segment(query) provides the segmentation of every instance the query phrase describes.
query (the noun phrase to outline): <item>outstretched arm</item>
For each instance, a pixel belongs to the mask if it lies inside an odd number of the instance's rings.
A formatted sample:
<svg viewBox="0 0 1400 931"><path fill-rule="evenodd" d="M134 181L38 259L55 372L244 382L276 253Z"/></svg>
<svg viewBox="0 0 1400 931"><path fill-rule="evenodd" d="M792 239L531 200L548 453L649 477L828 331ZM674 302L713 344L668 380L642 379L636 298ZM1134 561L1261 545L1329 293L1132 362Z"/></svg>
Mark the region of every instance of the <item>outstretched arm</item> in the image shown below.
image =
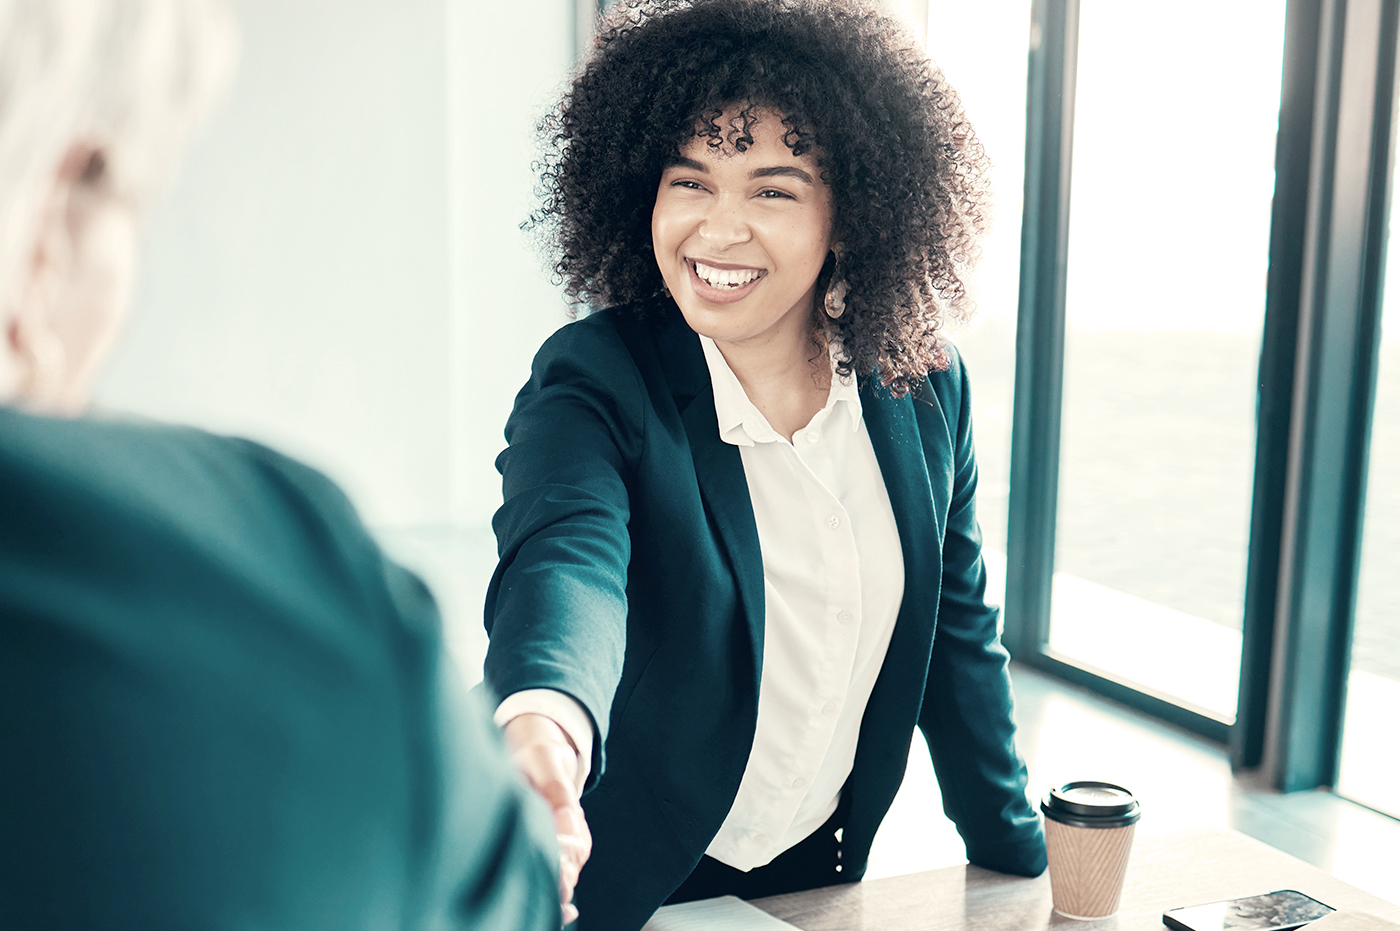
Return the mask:
<svg viewBox="0 0 1400 931"><path fill-rule="evenodd" d="M491 638L485 669L488 686L506 699L497 713L515 762L553 812L561 859L560 893L567 920L578 915L571 902L578 876L591 851L591 838L579 799L583 790L601 775L608 719L626 648L627 570L630 559L628 474L640 444L640 386L630 357L612 329L584 321L561 330L537 353L530 380L520 393L506 430L509 446L496 462L503 476L504 502L494 521L501 560L488 594L485 619ZM567 705L565 717L550 710L550 704L516 700L524 696L543 694Z"/></svg>
<svg viewBox="0 0 1400 931"><path fill-rule="evenodd" d="M520 392L506 429L509 446L496 461L503 478L503 503L493 521L501 559L488 591L485 616L490 642L485 664L486 685L503 698L528 689L552 689L576 700L590 718L595 737L589 762L590 784L600 777L612 699L621 673L626 643L628 566L631 559L629 477L642 443L640 375L615 331L590 319L562 328L537 353L530 380Z"/></svg>

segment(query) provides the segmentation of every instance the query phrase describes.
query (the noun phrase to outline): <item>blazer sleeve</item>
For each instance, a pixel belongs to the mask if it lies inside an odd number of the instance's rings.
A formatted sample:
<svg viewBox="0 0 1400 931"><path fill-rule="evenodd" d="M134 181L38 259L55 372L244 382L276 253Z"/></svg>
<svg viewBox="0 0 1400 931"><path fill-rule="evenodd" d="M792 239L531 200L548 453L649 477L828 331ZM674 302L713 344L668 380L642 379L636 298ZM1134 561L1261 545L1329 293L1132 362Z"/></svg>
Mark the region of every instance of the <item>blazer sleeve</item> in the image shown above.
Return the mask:
<svg viewBox="0 0 1400 931"><path fill-rule="evenodd" d="M601 775L612 699L621 675L626 639L628 565L631 557L628 484L644 440L641 379L637 367L605 313L562 328L545 343L535 358L530 379L520 392L506 427L507 448L496 461L503 480L503 503L493 520L500 560L488 590L484 619L491 640L485 663L486 685L500 697L531 688L552 688L574 697L589 714L598 737L593 744L589 789Z"/></svg>
<svg viewBox="0 0 1400 931"><path fill-rule="evenodd" d="M981 535L974 510L977 473L972 437L968 381L954 349L949 371L934 375L931 386L941 402L951 442L952 491L945 531L938 619L919 724L929 744L946 811L964 839L970 863L1001 872L1032 876L1042 873L1046 864L1043 834L1038 817L1026 798L1027 769L1016 750L1008 656L999 639L998 609L985 603L986 575L981 553Z"/></svg>

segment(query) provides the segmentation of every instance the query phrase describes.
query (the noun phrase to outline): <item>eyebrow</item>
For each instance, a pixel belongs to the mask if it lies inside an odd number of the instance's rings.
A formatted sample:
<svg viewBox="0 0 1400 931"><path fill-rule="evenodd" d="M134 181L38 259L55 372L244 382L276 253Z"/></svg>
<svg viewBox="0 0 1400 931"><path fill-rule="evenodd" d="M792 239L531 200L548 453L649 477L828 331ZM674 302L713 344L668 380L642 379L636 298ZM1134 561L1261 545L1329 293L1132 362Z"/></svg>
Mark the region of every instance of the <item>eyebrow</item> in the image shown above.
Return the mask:
<svg viewBox="0 0 1400 931"><path fill-rule="evenodd" d="M773 166L755 169L748 175L752 179L771 177L790 177L809 184L814 183L810 174L799 168L792 166ZM667 162L666 168L680 167L708 174L708 168L702 162L682 156L677 156Z"/></svg>
<svg viewBox="0 0 1400 931"><path fill-rule="evenodd" d="M813 184L813 179L806 171L792 166L775 166L753 170L750 174L750 178L756 178L780 176L791 177L809 184Z"/></svg>

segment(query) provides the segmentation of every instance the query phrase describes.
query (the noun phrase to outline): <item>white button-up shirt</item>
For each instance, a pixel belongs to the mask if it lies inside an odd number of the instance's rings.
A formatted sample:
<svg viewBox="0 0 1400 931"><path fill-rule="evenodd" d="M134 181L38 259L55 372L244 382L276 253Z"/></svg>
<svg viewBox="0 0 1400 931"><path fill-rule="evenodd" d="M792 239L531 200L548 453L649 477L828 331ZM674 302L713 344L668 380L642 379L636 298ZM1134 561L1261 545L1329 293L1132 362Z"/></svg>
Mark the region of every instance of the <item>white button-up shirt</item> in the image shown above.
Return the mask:
<svg viewBox="0 0 1400 931"><path fill-rule="evenodd" d="M904 569L895 518L865 425L855 380L835 377L824 408L790 442L775 431L751 402L712 339L700 337L711 376L721 439L739 448L752 503L763 562L765 606L764 643L756 734L732 809L707 850L709 856L743 871L764 865L811 834L833 814L853 763L863 714L884 659L903 597ZM515 693L500 703L495 716L499 725L524 712L544 713L559 723L580 752L578 786L588 778L594 734L586 712L569 695L541 689Z"/></svg>
<svg viewBox="0 0 1400 931"><path fill-rule="evenodd" d="M706 853L741 871L763 865L810 835L833 814L854 759L863 714L888 648L902 598L904 567L894 515L865 425L855 380L833 377L826 405L790 441L775 431L748 398L713 340L701 338L712 381L721 439L739 447L762 551L765 597L764 642L756 736L733 807Z"/></svg>

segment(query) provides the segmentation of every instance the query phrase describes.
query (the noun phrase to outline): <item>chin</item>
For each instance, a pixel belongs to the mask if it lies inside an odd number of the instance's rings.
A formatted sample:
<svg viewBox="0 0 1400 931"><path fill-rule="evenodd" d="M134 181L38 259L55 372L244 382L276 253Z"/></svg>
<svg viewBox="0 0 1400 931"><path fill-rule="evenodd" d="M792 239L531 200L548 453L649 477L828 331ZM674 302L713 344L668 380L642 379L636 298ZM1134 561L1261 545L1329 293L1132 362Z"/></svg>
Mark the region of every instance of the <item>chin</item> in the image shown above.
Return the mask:
<svg viewBox="0 0 1400 931"><path fill-rule="evenodd" d="M707 307L686 306L689 302L678 302L676 302L686 323L697 334L718 340L735 338L733 323L733 312L730 308L718 307L713 308Z"/></svg>

